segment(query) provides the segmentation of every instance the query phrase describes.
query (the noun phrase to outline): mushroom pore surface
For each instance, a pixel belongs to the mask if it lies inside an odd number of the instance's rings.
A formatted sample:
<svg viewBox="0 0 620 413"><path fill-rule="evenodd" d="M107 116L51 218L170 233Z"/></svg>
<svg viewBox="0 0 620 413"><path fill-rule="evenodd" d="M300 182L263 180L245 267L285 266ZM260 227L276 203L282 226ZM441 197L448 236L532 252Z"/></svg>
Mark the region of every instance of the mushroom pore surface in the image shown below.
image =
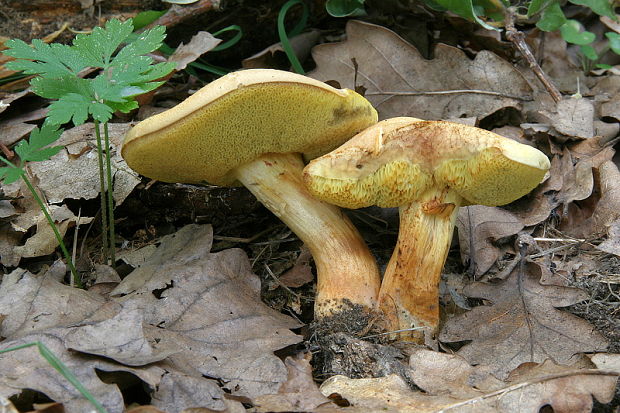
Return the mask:
<svg viewBox="0 0 620 413"><path fill-rule="evenodd" d="M233 168L251 161L266 153L283 153L298 152L310 159L335 148L348 138L376 121L377 113L362 96L352 91L336 89L326 86L297 82L272 81L248 85L241 84L203 104L199 92L170 110L154 116L136 125L127 135L123 148L123 156L131 168L148 177L168 182L200 183L205 181L217 185L231 185L235 183ZM217 87L216 81L202 89ZM208 90L205 94L211 99L213 94Z"/></svg>

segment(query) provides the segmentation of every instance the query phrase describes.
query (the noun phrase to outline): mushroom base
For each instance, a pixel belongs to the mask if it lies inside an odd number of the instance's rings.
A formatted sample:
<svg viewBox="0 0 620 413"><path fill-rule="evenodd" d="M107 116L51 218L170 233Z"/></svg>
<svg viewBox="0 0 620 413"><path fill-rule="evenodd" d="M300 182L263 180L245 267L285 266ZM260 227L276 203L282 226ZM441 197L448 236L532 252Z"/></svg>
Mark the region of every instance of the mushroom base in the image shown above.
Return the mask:
<svg viewBox="0 0 620 413"><path fill-rule="evenodd" d="M457 193L446 188L442 190L435 189L427 191L420 200L400 209L400 228L397 244L385 272L379 296L379 305L385 316L387 331L410 330L393 334L392 338L423 343L426 334L434 335L438 327L439 317L438 287L442 269L448 254L457 215L462 199Z"/></svg>
<svg viewBox="0 0 620 413"><path fill-rule="evenodd" d="M338 207L320 201L311 196L305 188L302 178L303 162L299 154L275 154L271 153L261 157L236 169L236 178L255 195L258 200L262 203L289 227L308 247L314 259L317 270L317 294L315 304L315 317L319 319L336 314L345 308L344 302L360 305L371 310L375 310L380 283L380 277L375 260L355 227Z"/></svg>

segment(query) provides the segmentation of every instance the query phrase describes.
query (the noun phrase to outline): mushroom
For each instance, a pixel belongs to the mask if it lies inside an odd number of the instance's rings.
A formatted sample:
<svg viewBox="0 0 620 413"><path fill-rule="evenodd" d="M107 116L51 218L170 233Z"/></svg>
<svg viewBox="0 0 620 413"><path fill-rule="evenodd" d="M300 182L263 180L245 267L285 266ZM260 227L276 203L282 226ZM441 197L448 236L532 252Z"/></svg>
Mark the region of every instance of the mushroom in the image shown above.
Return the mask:
<svg viewBox="0 0 620 413"><path fill-rule="evenodd" d="M550 166L548 158L541 152L534 148L479 128L443 121L423 121L413 118L394 118L379 122L360 133L334 151L310 162L304 170L304 182L311 193L318 198L343 207L356 208L373 205L384 207L400 207L400 228L397 243L384 275L379 296L379 306L385 315L388 331L394 331L422 327L416 331L407 331L397 336L401 339L421 342L424 337L424 328L434 335L439 323L438 284L449 249L459 206L475 204L494 206L503 205L513 201L528 193L540 183Z"/></svg>
<svg viewBox="0 0 620 413"><path fill-rule="evenodd" d="M125 137L122 154L128 165L142 175L165 182L188 183L205 183L227 186L242 184L263 204L286 224L308 247L314 259L317 271L317 294L315 304L315 315L320 318L339 313L347 305L359 305L368 309L375 309L380 280L375 260L357 230L338 208L313 198L304 187L302 179L303 157L310 159L330 151L363 129L377 122L377 113L368 101L354 91L334 88L314 79L288 72L266 69L254 69L231 73L207 85L175 107L138 123Z"/></svg>

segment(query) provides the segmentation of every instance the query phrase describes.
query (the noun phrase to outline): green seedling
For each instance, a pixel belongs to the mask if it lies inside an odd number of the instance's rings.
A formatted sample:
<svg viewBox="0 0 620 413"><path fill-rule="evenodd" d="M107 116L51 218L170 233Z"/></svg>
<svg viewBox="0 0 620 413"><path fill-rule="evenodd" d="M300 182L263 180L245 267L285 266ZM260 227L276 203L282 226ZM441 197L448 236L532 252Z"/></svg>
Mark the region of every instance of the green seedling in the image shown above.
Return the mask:
<svg viewBox="0 0 620 413"><path fill-rule="evenodd" d="M568 43L579 46L582 56L589 62L597 61L603 53L597 52L591 45L596 39L596 35L583 29L581 23L575 20L567 19L561 7L562 2L558 0L532 0L528 1L494 0L423 0L428 6L437 10L448 10L465 18L475 22L488 29L499 30L504 26L506 14L509 8L513 10L512 14L518 24L524 22L534 22L540 30L548 32L559 31L563 39ZM568 0L569 3L589 8L597 15L617 19L611 1L607 0ZM615 54L620 54L618 49L614 47L613 31L604 34L609 44L604 48L604 52L611 49ZM583 68L590 65L585 63Z"/></svg>
<svg viewBox="0 0 620 413"><path fill-rule="evenodd" d="M85 387L64 363L46 346L41 341L36 341L11 347L6 349L0 350L0 354L19 350L31 347L36 346L41 356L57 371L78 390L79 393L91 403L98 413L107 413L107 411Z"/></svg>
<svg viewBox="0 0 620 413"><path fill-rule="evenodd" d="M42 97L54 100L50 105L46 122L57 125L73 122L76 126L85 123L89 118L94 121L99 157L99 164L103 245L105 261L114 264L115 237L113 211L112 177L109 147L108 123L115 111L126 113L138 107L135 97L155 89L164 82L160 81L174 69L174 63L153 63L153 58L147 55L160 47L165 37L165 28L159 25L132 38L133 24L131 18L124 22L114 19L107 22L105 27L97 27L89 34L78 34L71 45L57 44L47 44L40 40L33 40L32 46L16 38L5 43L8 48L3 53L17 59L6 64L7 68L24 72L29 75L35 75L30 84L33 92ZM97 76L86 78L80 74L88 68L100 69Z"/></svg>
<svg viewBox="0 0 620 413"><path fill-rule="evenodd" d="M35 162L48 160L62 149L62 146L55 146L49 147L49 145L57 141L62 134L62 130L58 126L47 123L40 128L36 128L31 132L29 141L23 140L14 148L15 152L19 157L19 163L15 164L0 155L0 160L7 165L0 168L0 178L6 185L22 179L32 194L53 231L62 251L75 283L78 287L82 288L82 283L74 265L70 255L54 221L49 212L47 207L29 179L25 170L25 164L28 162Z"/></svg>

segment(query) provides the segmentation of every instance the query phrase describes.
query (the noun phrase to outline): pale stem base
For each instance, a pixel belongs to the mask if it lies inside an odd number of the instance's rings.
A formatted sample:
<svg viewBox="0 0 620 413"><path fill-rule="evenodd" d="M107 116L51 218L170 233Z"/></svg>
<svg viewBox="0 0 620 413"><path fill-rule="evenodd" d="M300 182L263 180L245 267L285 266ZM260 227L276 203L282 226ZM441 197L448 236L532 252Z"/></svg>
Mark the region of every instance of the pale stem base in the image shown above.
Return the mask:
<svg viewBox="0 0 620 413"><path fill-rule="evenodd" d="M355 227L339 208L313 198L306 190L302 178L303 162L299 154L268 154L236 169L236 178L255 195L257 199L286 224L308 247L314 259L317 270L317 293L315 305L315 315L318 319L336 314L347 308L347 304L360 305L370 310L375 310L380 283L380 277L375 260Z"/></svg>
<svg viewBox="0 0 620 413"><path fill-rule="evenodd" d="M388 331L407 329L414 327L423 327L422 329L400 333L392 338L412 341L423 342L425 333L434 335L439 325L439 313L438 290L442 269L448 254L457 215L462 199L459 195L448 189L439 190L435 189L426 192L422 200L400 208L400 226L397 244L385 272L379 296L379 305L386 318Z"/></svg>

